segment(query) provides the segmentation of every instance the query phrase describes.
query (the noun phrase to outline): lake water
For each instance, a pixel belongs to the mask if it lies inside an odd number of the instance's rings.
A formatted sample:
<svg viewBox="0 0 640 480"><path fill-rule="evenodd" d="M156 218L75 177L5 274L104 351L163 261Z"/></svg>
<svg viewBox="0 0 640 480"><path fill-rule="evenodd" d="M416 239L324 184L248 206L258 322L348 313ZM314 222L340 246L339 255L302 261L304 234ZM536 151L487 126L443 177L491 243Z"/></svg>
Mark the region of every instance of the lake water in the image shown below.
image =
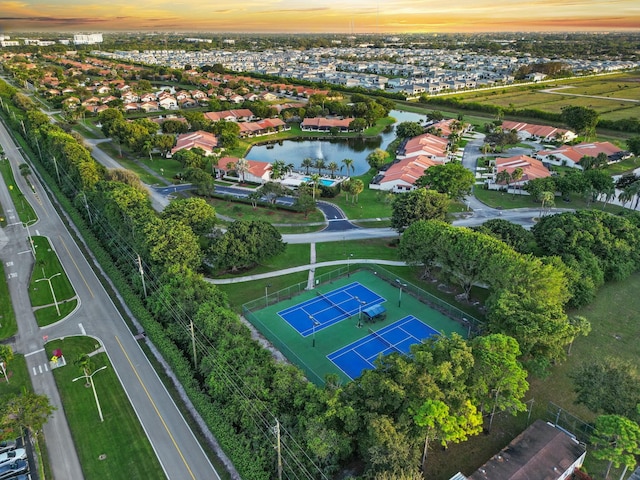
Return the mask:
<svg viewBox="0 0 640 480"><path fill-rule="evenodd" d="M374 138L360 138L316 140L285 140L280 143L252 147L247 155L247 159L260 161L271 162L278 160L293 164L295 169L301 170L301 163L304 158L323 159L326 163L335 162L342 168L342 160L348 158L352 159L354 168L351 174L356 175L361 175L367 172L369 168L366 158L371 152L377 148L385 149L395 138L394 127L390 126L380 135ZM397 120L395 124L407 121L427 121L427 116L408 112L392 110L389 115Z"/></svg>

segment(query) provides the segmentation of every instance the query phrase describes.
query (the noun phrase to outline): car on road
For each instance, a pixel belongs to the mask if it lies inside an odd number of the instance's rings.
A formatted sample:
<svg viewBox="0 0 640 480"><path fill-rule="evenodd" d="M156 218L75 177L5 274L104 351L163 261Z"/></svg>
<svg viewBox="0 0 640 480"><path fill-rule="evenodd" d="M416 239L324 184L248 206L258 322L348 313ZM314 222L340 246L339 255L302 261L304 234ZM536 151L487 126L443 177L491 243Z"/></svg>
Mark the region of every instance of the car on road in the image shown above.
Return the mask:
<svg viewBox="0 0 640 480"><path fill-rule="evenodd" d="M6 465L13 463L17 460L25 460L27 457L26 450L23 448L19 448L14 450L8 451L0 455L0 468Z"/></svg>
<svg viewBox="0 0 640 480"><path fill-rule="evenodd" d="M9 451L15 450L17 446L17 444L15 440L2 440L4 441L0 441L0 454L2 454Z"/></svg>

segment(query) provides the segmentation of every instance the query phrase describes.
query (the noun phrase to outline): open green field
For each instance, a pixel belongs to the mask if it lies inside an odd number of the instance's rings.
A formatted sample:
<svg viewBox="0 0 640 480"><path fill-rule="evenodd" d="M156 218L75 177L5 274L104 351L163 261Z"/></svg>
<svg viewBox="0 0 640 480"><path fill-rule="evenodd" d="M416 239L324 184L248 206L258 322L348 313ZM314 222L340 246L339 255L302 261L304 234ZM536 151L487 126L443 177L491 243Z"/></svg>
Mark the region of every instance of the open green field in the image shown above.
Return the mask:
<svg viewBox="0 0 640 480"><path fill-rule="evenodd" d="M387 311L387 319L371 324L360 323L362 328L358 328L358 313L305 337L279 316L277 312L315 298L317 292L297 289L271 293L268 297L269 305L265 308L264 298L255 303L261 303L262 308L252 309L252 315L246 315L248 319L294 363L303 368L309 379L318 384L322 384L324 376L329 373L337 374L343 381L350 381L349 377L332 362L327 359L327 355L369 335L368 327L378 330L395 322L409 315L413 315L436 330L447 335L454 331L466 337L467 329L461 323L455 322L436 310L429 307L413 296L405 293L402 297L396 284L385 280L368 269L358 271L336 278L329 282L316 285L316 290L326 293L357 281L386 300L383 304Z"/></svg>
<svg viewBox="0 0 640 480"><path fill-rule="evenodd" d="M263 220L273 224L300 224L318 222L324 222L324 217L320 211L316 210L312 212L305 218L305 214L277 208L275 206L271 207L259 206L255 208L250 204L238 202L234 202L231 198L227 200L216 198L206 199L210 205L214 207L217 213L224 216L250 221L257 220Z"/></svg>
<svg viewBox="0 0 640 480"><path fill-rule="evenodd" d="M6 339L14 335L17 331L17 324L14 310L13 309L12 303L8 288L6 273L4 269L4 265L0 263L0 273L3 279L0 283L0 339Z"/></svg>
<svg viewBox="0 0 640 480"><path fill-rule="evenodd" d="M36 254L34 269L31 276L29 288L29 294L32 306L36 309L34 313L39 326L45 326L62 319L72 311L77 304L76 294L55 252L46 237L36 236L32 237ZM55 309L54 294L60 313Z"/></svg>
<svg viewBox="0 0 640 480"><path fill-rule="evenodd" d="M13 223L17 221L25 222L29 222L37 219L36 213L26 199L24 195L17 186L15 180L12 168L8 160L0 160L0 172L9 190L10 195L14 204L18 218L8 218L6 223ZM9 216L11 212L4 212Z"/></svg>
<svg viewBox="0 0 640 480"><path fill-rule="evenodd" d="M94 367L94 371L106 365L106 369L96 374L94 380L96 391L104 417L104 422L100 422L96 404L91 388L86 388L84 378L74 382L73 379L82 376L82 371L72 363L80 354L91 353L97 348L96 340L88 337L69 337L62 340L57 340L47 343L46 348L49 359L55 349L61 349L67 362L66 366L54 369L53 372L83 470L84 476L87 480L130 479L156 479L165 478L164 473L128 399L105 353L99 353L91 357Z"/></svg>
<svg viewBox="0 0 640 480"><path fill-rule="evenodd" d="M640 113L640 76L636 73L624 73L622 74L564 80L537 86L530 86L502 88L478 92L456 93L456 97L465 102L475 102L487 105L494 105L506 108L524 109L531 108L560 114L562 108L569 105L589 107L597 111L603 119L616 120L623 118L638 117ZM576 95L590 95L590 97L581 97ZM552 90L547 93L543 90Z"/></svg>

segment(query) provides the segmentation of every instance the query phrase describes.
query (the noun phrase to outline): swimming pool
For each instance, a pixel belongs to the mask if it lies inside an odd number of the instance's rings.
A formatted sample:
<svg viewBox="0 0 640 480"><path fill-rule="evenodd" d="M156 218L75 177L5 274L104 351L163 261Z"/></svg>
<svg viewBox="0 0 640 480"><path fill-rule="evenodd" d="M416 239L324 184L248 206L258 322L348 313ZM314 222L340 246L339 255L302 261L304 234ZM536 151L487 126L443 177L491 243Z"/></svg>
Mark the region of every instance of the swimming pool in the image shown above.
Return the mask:
<svg viewBox="0 0 640 480"><path fill-rule="evenodd" d="M330 187L334 185L336 181L332 180L324 179L320 179L320 184L324 186ZM302 182L309 182L311 181L311 177L304 176L302 180L304 181Z"/></svg>

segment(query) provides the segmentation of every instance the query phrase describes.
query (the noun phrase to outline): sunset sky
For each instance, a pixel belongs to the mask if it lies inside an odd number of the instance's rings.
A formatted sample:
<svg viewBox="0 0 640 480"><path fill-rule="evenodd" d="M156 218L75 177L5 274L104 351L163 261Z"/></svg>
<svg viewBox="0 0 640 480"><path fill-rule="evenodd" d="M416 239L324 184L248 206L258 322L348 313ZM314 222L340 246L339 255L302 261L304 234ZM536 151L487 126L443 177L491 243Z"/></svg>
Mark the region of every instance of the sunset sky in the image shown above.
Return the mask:
<svg viewBox="0 0 640 480"><path fill-rule="evenodd" d="M240 1L218 0L112 0L0 0L0 33L31 31L105 32L114 30L127 31L151 31L155 30L228 32L357 33L539 31L591 31L640 30L640 1L636 0L482 0L318 0L248 0Z"/></svg>

